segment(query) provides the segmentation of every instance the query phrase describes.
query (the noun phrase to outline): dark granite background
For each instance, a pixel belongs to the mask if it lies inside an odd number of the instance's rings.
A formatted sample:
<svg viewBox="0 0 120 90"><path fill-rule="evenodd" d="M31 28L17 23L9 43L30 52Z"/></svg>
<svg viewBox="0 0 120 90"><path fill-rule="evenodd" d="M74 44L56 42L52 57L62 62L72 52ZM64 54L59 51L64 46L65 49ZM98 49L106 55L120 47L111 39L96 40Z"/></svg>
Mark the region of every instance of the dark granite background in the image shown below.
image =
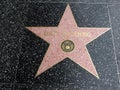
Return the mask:
<svg viewBox="0 0 120 90"><path fill-rule="evenodd" d="M120 90L120 32L119 28L120 24L120 9L119 0L60 0L62 1L56 0L23 0L18 0L14 1L10 0L1 0L0 3L0 90ZM68 58L64 59L64 60L48 70L36 78L34 77L39 66L46 52L50 45L42 39L38 37L25 28L27 26L57 26L63 14L67 4L69 2L76 21L79 27L108 27L112 29L87 45L88 50L99 74L100 78L99 80L82 68L76 64Z"/></svg>

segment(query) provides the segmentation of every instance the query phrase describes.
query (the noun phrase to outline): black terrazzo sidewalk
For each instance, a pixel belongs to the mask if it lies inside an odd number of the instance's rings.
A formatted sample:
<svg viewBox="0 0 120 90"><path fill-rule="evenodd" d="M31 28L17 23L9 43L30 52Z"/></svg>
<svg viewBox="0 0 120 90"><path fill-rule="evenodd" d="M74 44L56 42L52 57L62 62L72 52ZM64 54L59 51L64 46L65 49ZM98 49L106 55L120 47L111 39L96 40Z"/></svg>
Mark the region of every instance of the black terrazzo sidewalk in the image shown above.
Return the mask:
<svg viewBox="0 0 120 90"><path fill-rule="evenodd" d="M120 90L120 0L60 0L22 0L18 0L14 1L10 0L1 0L0 3L0 90ZM25 28L28 26L58 26L58 25L66 7L68 3L69 3L76 21L77 25L80 27L101 27L112 28L108 32L102 35L87 45L87 48L94 63L100 77L100 79L96 79L95 77L79 66L74 63L73 61L68 58L65 59L36 78L35 77L36 72L49 46L49 44L42 39L38 37Z"/></svg>

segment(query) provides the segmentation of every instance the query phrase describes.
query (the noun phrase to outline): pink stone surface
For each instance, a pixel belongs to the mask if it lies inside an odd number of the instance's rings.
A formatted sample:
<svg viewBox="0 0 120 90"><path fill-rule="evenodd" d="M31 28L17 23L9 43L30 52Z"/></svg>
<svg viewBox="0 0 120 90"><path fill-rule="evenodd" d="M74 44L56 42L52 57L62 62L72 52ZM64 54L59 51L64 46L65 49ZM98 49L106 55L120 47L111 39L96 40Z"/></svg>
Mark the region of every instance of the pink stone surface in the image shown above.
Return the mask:
<svg viewBox="0 0 120 90"><path fill-rule="evenodd" d="M50 45L45 55L41 64L38 69L37 74L36 72L36 77L45 71L49 69L63 60L67 57L74 61L75 63L79 65L93 75L98 78L99 78L99 76L95 67L90 56L86 47L87 44L97 38L101 35L108 31L111 28L96 28L82 27L78 27L76 23L73 15L69 5L68 5L58 26L59 27L27 27L27 29L28 29L35 34L43 39L50 44ZM61 43L65 40L70 40L74 42L75 46L74 50L70 52L64 52L61 48ZM81 34L77 36L74 34L69 34L70 33L70 32L74 33L75 32ZM90 35L82 35L82 33L86 33ZM65 35L64 32L68 34L69 35ZM48 34L48 33L52 33L53 34Z"/></svg>

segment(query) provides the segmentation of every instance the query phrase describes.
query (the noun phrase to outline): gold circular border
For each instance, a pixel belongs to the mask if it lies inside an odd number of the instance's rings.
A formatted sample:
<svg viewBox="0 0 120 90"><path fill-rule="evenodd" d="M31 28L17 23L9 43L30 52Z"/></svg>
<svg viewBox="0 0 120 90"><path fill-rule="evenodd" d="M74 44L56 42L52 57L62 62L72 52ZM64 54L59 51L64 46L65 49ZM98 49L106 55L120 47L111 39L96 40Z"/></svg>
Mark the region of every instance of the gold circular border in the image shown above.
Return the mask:
<svg viewBox="0 0 120 90"><path fill-rule="evenodd" d="M61 49L65 52L70 52L74 50L75 46L73 42L73 41L70 40L66 40L62 42L61 45ZM67 50L63 48L63 46L65 42L70 42L73 46L74 47L70 50Z"/></svg>

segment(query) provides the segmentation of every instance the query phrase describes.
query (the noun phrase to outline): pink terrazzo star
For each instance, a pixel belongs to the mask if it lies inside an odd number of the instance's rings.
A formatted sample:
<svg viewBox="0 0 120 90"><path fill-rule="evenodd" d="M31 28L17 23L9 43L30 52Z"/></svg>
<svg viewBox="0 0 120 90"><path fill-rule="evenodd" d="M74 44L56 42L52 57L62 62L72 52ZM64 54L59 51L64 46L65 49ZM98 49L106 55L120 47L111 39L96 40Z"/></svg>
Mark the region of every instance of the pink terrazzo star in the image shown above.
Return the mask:
<svg viewBox="0 0 120 90"><path fill-rule="evenodd" d="M98 28L78 27L76 23L69 5L68 5L58 26L59 27L27 27L31 32L35 33L35 34L43 39L50 44L50 45L45 55L41 64L38 69L37 74L36 72L36 77L50 68L57 64L63 60L68 57L69 58L93 75L98 78L99 78L99 76L94 65L88 52L86 46L87 44L97 38L104 33L110 29L111 28ZM61 49L61 43L66 40L70 40L74 43L75 47L72 52L66 52Z"/></svg>

